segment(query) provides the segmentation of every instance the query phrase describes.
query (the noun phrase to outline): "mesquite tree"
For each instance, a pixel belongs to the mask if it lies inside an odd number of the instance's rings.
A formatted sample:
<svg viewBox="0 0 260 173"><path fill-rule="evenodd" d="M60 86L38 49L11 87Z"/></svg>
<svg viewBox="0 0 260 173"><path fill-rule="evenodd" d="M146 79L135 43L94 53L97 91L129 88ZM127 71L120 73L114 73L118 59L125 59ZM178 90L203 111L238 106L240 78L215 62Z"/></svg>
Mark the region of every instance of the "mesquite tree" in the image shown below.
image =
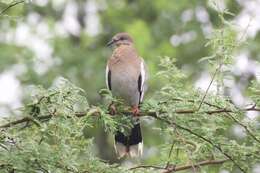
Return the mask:
<svg viewBox="0 0 260 173"><path fill-rule="evenodd" d="M108 90L102 89L99 93L103 101L94 105L89 104L87 98L88 92L76 86L67 79L61 78L55 82L50 88L46 89L41 86L31 87L31 97L20 111L21 117L12 117L1 120L0 129L0 172L6 173L31 172L56 173L62 172L89 173L104 172L108 173L135 172L162 172L166 173L182 171L205 172L217 172L222 169L236 172L251 172L254 165L260 162L260 134L259 121L246 118L245 113L253 111L260 112L259 93L259 81L253 79L248 87L247 97L252 100L252 104L248 106L237 106L225 92L225 86L223 82L231 73L235 50L240 48L241 44L232 25L224 19L224 15L230 15L229 11L222 11L218 13L222 23L221 27L215 29L206 46L210 47L212 52L210 56L202 58L200 62L208 66L211 73L211 79L205 92L195 89L188 78L182 70L176 67L176 60L171 57L161 57L161 63L162 71L158 71L158 75L164 82L164 86L142 104L140 114L142 123L161 136L164 144L157 147L159 151L156 160L148 161L144 164L136 157L134 165L122 165L118 163L111 164L109 160L102 160L96 156L94 138L89 135L92 128L100 125L106 133L112 134L118 130L126 133L132 125L131 116L124 116L129 114L129 108L124 106L120 101L113 98ZM234 138L230 133L232 126L239 126L243 131L243 138ZM112 100L117 106L117 115L109 115L108 105ZM215 92L209 92L213 85L217 88ZM144 157L149 157L145 150ZM144 144L146 139L144 134Z"/></svg>

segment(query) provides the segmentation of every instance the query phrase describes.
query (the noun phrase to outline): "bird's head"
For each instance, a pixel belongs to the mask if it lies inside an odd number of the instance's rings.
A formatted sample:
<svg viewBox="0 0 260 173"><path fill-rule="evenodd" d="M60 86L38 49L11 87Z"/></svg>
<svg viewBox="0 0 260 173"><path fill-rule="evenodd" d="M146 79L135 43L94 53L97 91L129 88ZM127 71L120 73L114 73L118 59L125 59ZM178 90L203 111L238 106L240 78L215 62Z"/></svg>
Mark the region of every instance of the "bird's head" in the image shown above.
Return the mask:
<svg viewBox="0 0 260 173"><path fill-rule="evenodd" d="M124 33L119 33L112 37L111 41L108 42L107 45L108 46L114 45L119 46L123 44L128 45L132 44L133 42L132 38L131 37L128 33L122 32Z"/></svg>

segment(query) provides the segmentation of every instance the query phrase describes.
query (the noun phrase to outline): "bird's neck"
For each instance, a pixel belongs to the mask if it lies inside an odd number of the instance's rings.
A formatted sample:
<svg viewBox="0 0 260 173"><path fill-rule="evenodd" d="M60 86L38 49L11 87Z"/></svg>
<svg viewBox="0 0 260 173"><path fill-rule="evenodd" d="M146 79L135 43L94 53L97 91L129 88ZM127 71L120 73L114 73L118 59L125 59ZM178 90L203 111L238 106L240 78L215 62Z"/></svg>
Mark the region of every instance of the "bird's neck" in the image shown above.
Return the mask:
<svg viewBox="0 0 260 173"><path fill-rule="evenodd" d="M115 59L121 59L121 61L123 61L127 59L132 59L134 57L138 56L137 52L133 45L121 45L117 47L116 47L114 51L112 56L114 60Z"/></svg>
<svg viewBox="0 0 260 173"><path fill-rule="evenodd" d="M116 45L115 50L116 51L122 49L120 50L127 49L135 49L133 45L134 44L127 43L124 43Z"/></svg>
<svg viewBox="0 0 260 173"><path fill-rule="evenodd" d="M116 48L123 46L132 46L133 48L133 43L127 42L120 42L116 43Z"/></svg>

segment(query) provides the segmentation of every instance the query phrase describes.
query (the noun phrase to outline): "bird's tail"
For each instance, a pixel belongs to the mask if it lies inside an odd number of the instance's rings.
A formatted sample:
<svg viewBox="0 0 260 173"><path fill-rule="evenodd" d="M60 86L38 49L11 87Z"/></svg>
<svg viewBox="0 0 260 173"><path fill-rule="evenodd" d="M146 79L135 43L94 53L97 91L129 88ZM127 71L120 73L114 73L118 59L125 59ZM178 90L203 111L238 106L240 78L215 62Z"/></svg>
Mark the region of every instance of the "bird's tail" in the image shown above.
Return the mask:
<svg viewBox="0 0 260 173"><path fill-rule="evenodd" d="M117 154L119 158L126 156L124 155L128 155L131 157L137 157L142 155L143 149L143 143L141 131L140 122L138 121L131 130L131 132L129 136L125 136L122 132L118 131L115 136L115 149Z"/></svg>

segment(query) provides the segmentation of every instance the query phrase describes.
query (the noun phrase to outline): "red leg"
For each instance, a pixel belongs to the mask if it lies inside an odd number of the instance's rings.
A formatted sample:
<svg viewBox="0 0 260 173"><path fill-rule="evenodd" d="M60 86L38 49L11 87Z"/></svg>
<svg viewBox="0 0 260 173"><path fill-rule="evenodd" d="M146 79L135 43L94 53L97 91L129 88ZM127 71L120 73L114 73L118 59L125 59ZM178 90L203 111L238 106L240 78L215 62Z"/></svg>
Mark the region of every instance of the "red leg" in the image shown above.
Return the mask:
<svg viewBox="0 0 260 173"><path fill-rule="evenodd" d="M109 114L111 115L115 115L117 111L116 112L116 108L113 102L109 105Z"/></svg>
<svg viewBox="0 0 260 173"><path fill-rule="evenodd" d="M133 116L139 116L140 112L139 107L137 106L133 106L132 109Z"/></svg>

